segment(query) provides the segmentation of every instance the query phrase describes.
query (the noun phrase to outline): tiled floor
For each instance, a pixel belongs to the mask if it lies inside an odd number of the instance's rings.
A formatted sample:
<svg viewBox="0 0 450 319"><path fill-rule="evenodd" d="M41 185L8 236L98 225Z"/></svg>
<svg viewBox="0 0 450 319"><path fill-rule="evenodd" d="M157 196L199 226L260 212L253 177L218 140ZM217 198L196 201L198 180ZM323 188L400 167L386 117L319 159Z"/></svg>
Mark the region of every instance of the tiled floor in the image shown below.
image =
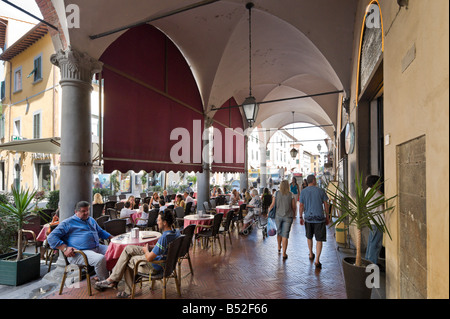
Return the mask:
<svg viewBox="0 0 450 319"><path fill-rule="evenodd" d="M283 260L282 255L277 252L276 237L269 237L264 240L260 230L255 230L247 237L240 235L235 231L232 238L233 244L227 243L227 251L219 252L218 245L213 257L210 250L198 249L191 256L195 275L188 275L189 269L187 262L183 263L182 268L181 299L339 299L346 299L346 294L339 253L336 248L336 243L333 229L328 230L328 240L324 245L321 260L323 266L321 270L316 269L312 261L308 260L308 252L304 227L299 225L299 219L296 218L291 230L288 249L288 258ZM88 296L86 286L86 279L76 288L65 288L62 295L58 295L58 291L48 295L45 299L105 299L116 298L117 290L112 289L101 292L93 289L93 296ZM151 292L148 284L144 284L143 288L137 290L136 299L160 299L162 291L161 284L157 282L155 291ZM167 286L167 299L179 299L174 282L172 279Z"/></svg>

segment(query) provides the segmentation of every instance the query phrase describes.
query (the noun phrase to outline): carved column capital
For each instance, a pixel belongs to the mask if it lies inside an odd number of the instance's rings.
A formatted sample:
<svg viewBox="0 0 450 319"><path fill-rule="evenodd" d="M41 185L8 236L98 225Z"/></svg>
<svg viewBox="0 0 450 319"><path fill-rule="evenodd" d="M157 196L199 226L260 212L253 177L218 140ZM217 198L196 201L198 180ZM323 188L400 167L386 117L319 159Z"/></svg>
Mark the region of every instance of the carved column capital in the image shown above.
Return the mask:
<svg viewBox="0 0 450 319"><path fill-rule="evenodd" d="M67 50L59 50L54 54L50 58L51 63L59 67L61 71L61 80L77 80L90 83L94 74L100 72L102 69L103 63L89 56L88 54L80 52L77 50L69 46Z"/></svg>

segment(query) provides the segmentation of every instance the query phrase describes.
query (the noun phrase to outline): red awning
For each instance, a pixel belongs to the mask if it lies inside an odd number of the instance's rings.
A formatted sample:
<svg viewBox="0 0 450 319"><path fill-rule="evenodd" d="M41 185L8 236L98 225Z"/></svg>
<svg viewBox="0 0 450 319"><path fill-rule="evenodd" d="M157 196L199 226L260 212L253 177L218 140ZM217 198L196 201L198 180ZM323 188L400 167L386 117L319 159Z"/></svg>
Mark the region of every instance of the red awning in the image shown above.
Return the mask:
<svg viewBox="0 0 450 319"><path fill-rule="evenodd" d="M172 42L160 31L149 25L144 25L129 30L109 46L100 59L104 64L103 76L104 82L104 144L103 148L104 172L118 171L125 172L129 170L138 171L202 171L201 154L201 133L203 129L203 107L197 86L190 69L183 56Z"/></svg>
<svg viewBox="0 0 450 319"><path fill-rule="evenodd" d="M211 166L211 171L216 172L245 173L245 153L244 134L243 119L239 108L228 108L226 106L237 105L236 101L232 98L222 105L223 110L218 110L215 114L213 119L214 137L214 155L213 162Z"/></svg>

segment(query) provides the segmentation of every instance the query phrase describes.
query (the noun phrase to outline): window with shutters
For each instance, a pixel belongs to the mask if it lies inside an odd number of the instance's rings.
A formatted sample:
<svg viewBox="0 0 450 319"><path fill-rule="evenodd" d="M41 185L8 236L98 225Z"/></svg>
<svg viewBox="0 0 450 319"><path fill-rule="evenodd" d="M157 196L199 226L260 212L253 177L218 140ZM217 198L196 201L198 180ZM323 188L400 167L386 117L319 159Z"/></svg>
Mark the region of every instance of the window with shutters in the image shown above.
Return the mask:
<svg viewBox="0 0 450 319"><path fill-rule="evenodd" d="M42 53L34 58L34 67L33 71L34 75L34 82L38 82L38 81L42 80Z"/></svg>
<svg viewBox="0 0 450 319"><path fill-rule="evenodd" d="M22 68L21 66L17 68L16 68L14 72L14 93L18 92L22 90Z"/></svg>
<svg viewBox="0 0 450 319"><path fill-rule="evenodd" d="M36 139L41 138L41 111L37 111L39 112L35 112L33 116L33 138Z"/></svg>

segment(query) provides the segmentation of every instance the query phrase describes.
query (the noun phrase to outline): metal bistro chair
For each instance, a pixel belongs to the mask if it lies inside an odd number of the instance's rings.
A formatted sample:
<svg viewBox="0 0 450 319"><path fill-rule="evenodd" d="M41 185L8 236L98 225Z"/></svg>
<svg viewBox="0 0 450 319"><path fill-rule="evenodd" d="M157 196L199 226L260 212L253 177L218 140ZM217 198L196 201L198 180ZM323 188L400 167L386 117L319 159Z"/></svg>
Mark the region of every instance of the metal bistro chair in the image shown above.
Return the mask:
<svg viewBox="0 0 450 319"><path fill-rule="evenodd" d="M204 212L207 214L215 214L216 212L216 210L211 208L209 202L207 201L206 200L203 204Z"/></svg>
<svg viewBox="0 0 450 319"><path fill-rule="evenodd" d="M190 269L190 273L193 277L194 274L190 256L189 252L192 242L192 240L196 226L195 224L191 224L184 228L181 233L186 236L185 240L183 242L180 249L180 256L178 259L178 274L180 282L181 284L181 264L184 259L188 260L189 265Z"/></svg>
<svg viewBox="0 0 450 319"><path fill-rule="evenodd" d="M115 208L115 206L117 202L118 201L108 201L105 203L105 207L104 208L106 212L109 208Z"/></svg>
<svg viewBox="0 0 450 319"><path fill-rule="evenodd" d="M97 218L96 219L97 224L103 229L104 229L104 223L110 219L110 216L108 215L103 215Z"/></svg>
<svg viewBox="0 0 450 319"><path fill-rule="evenodd" d="M116 209L114 208L108 208L106 211L106 215L109 215L110 217L110 219L118 219L118 213Z"/></svg>
<svg viewBox="0 0 450 319"><path fill-rule="evenodd" d="M204 230L200 232L195 235L195 239L201 238L205 240L208 240L208 242L211 242L211 254L214 255L214 248L215 240L217 239L219 243L220 252L222 252L222 249L220 241L219 231L223 217L224 213L217 213L214 217L212 225L201 225L202 228L206 228ZM196 244L194 242L194 249L195 251L195 246Z"/></svg>
<svg viewBox="0 0 450 319"><path fill-rule="evenodd" d="M117 202L115 205L115 207L116 211L120 211L119 212L124 208L125 204L126 203L119 201L121 202Z"/></svg>
<svg viewBox="0 0 450 319"><path fill-rule="evenodd" d="M50 272L52 263L53 263L53 258L58 254L58 250L56 249L52 249L48 243L47 238L44 242L43 247L44 245L44 253L45 263L46 265L49 263L48 271L46 272ZM54 230L58 225L50 225L50 232Z"/></svg>
<svg viewBox="0 0 450 319"><path fill-rule="evenodd" d="M191 211L192 209L193 202L190 202L186 204L185 211L185 215L188 215L192 213Z"/></svg>
<svg viewBox="0 0 450 319"><path fill-rule="evenodd" d="M112 235L115 236L126 233L126 220L124 219L114 219L112 220L106 221L104 224L105 228L105 232L106 231Z"/></svg>
<svg viewBox="0 0 450 319"><path fill-rule="evenodd" d="M98 217L102 216L103 210L105 206L105 204L93 204L92 207L92 213L93 213L92 217L95 219L100 218Z"/></svg>
<svg viewBox="0 0 450 319"><path fill-rule="evenodd" d="M162 280L163 284L163 291L162 298L166 300L166 289L167 283L170 278L174 278L177 290L178 295L181 296L180 282L178 279L176 268L178 260L180 256L180 249L182 244L186 237L185 235L181 235L181 236L171 242L168 247L167 257L166 260L160 261L152 261L152 263L160 265L164 270L154 275L147 273L143 273L139 272L139 268L140 264L148 261L142 260L137 261L134 267L134 280L133 282L131 298L134 299L135 293L136 284L144 282L146 280L152 281L151 291L154 287L154 282L157 280Z"/></svg>
<svg viewBox="0 0 450 319"><path fill-rule="evenodd" d="M176 220L175 225L176 227L182 229L184 226L184 221L185 211L183 207L176 207L174 211L175 213Z"/></svg>
<svg viewBox="0 0 450 319"><path fill-rule="evenodd" d="M226 252L226 239L227 235L229 237L230 245L232 245L231 234L230 226L235 213L235 210L231 210L227 212L227 215L223 224L223 228L222 226L219 230L219 234L223 235L224 236L223 241L224 245L224 249Z"/></svg>
<svg viewBox="0 0 450 319"><path fill-rule="evenodd" d="M79 279L80 283L82 281L83 273L83 271L85 275L87 280L87 285L89 296L92 296L92 290L91 286L90 273L92 272L93 268L93 267L89 265L87 257L83 251L77 250L73 251L76 253L80 253L83 257L84 263L81 265L72 264L68 261L67 257L63 254L62 254L64 258L66 266L65 267L59 292L59 295L61 295L64 287L67 276L69 272L69 271L73 271L73 267L70 265L74 265L78 267L79 273Z"/></svg>

